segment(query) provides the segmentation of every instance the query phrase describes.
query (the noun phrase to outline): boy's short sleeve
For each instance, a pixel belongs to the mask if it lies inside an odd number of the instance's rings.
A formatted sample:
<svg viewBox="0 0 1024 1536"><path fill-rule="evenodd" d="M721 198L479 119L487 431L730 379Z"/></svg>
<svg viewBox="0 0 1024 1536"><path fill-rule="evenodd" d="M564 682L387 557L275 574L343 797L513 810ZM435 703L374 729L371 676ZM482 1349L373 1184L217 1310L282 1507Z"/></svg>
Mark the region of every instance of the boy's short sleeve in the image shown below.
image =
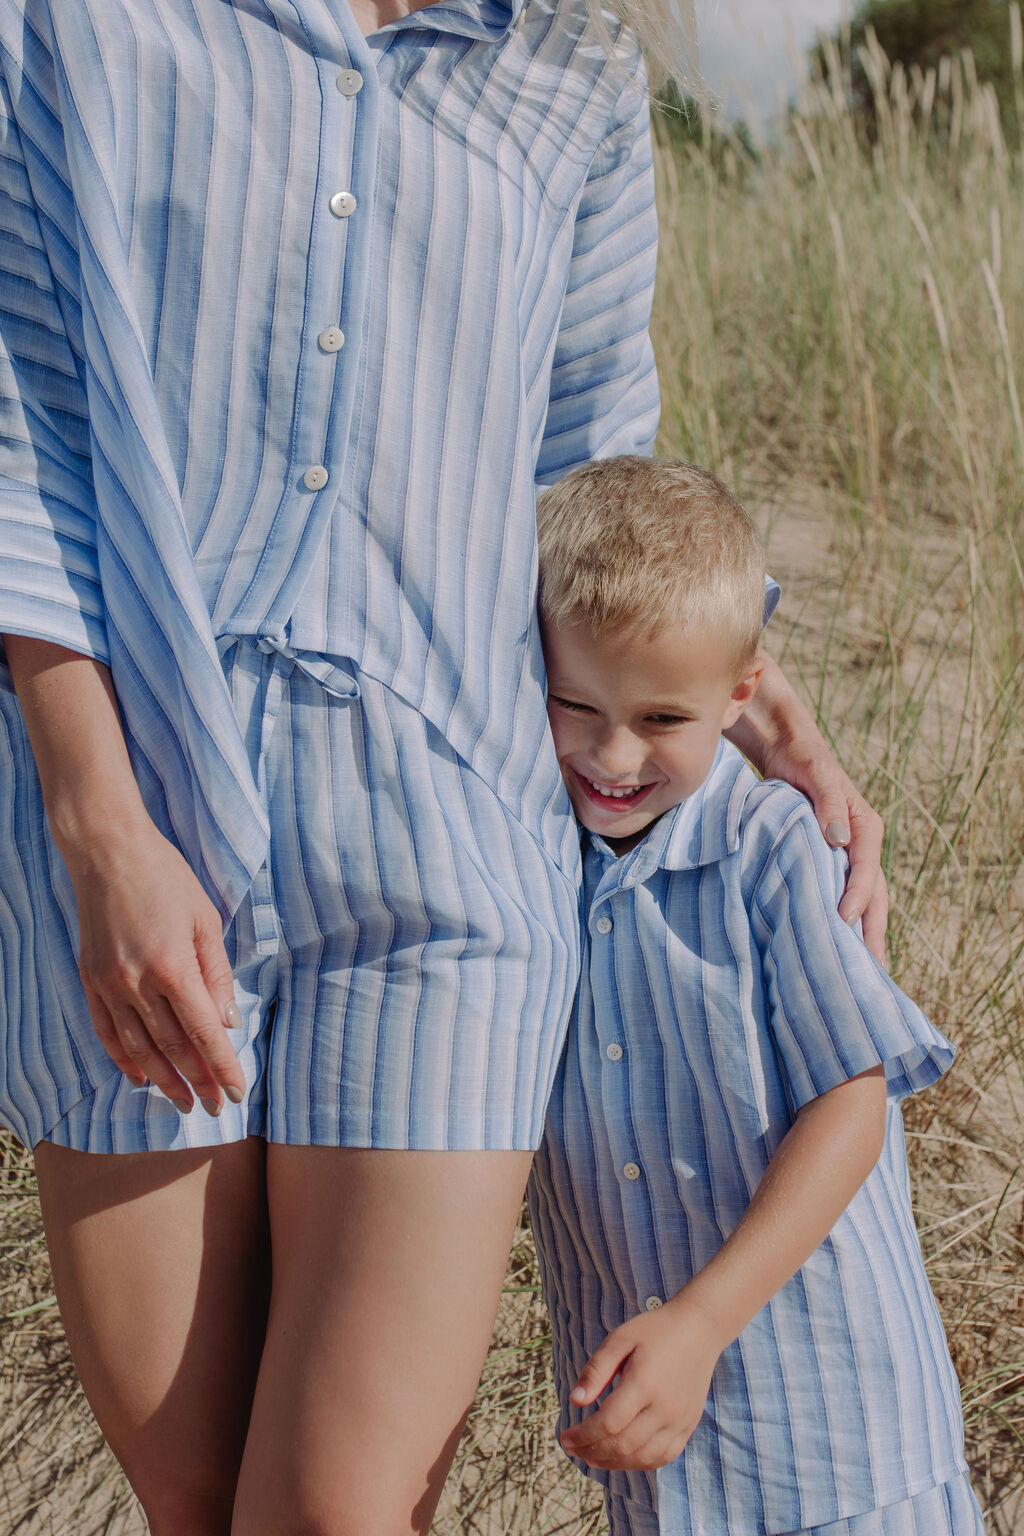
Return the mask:
<svg viewBox="0 0 1024 1536"><path fill-rule="evenodd" d="M869 952L858 933L840 918L837 907L845 886L846 854L827 846L808 805L789 819L756 883L750 909L762 955L764 980L774 1041L795 1109L864 1071L883 1063L890 1097L901 1099L930 1085L948 1069L955 1053L952 1045L927 1019Z"/></svg>

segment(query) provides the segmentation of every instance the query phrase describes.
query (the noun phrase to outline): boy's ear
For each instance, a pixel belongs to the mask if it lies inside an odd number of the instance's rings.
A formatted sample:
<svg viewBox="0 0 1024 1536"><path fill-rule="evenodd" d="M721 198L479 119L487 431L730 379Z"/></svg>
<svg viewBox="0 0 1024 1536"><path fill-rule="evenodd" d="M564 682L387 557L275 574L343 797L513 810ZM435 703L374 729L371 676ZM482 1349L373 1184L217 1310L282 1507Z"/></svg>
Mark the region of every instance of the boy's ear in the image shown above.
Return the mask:
<svg viewBox="0 0 1024 1536"><path fill-rule="evenodd" d="M735 722L748 706L756 693L764 668L764 658L759 650L753 660L744 670L744 674L737 682L732 691L723 722L723 729L727 729Z"/></svg>

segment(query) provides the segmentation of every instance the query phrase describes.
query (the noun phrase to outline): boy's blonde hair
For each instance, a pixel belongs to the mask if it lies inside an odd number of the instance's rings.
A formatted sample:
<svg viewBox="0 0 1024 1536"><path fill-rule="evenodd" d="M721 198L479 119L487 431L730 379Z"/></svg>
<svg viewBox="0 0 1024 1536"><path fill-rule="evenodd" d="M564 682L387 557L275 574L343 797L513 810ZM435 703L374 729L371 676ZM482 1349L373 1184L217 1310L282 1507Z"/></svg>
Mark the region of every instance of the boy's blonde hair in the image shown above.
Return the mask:
<svg viewBox="0 0 1024 1536"><path fill-rule="evenodd" d="M758 532L737 499L716 477L684 461L621 456L588 463L574 470L540 496L537 509L541 612L548 622L585 624L598 633L618 628L657 633L670 624L697 625L723 634L735 643L737 671L750 664L758 647L763 623L765 554Z"/></svg>

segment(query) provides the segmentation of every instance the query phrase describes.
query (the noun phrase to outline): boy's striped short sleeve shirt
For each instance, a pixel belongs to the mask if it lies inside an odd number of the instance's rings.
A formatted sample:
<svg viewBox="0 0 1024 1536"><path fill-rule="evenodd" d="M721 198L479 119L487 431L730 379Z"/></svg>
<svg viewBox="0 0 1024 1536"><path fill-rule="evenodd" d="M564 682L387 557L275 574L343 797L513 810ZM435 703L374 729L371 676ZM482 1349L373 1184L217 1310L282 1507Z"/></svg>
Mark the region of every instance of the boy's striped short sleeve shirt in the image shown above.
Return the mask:
<svg viewBox="0 0 1024 1536"><path fill-rule="evenodd" d="M827 847L804 797L780 783L759 782L734 749L723 743L707 783L621 859L595 837L585 847L585 955L581 988L531 1185L532 1214L553 1321L556 1374L565 1425L580 1413L567 1400L581 1366L611 1329L671 1296L711 1259L737 1224L801 1105L852 1076L884 1062L890 1090L886 1143L881 1159L826 1241L721 1356L702 1421L680 1460L656 1472L593 1473L626 1496L659 1509L663 1527L677 1536L794 1532L905 1499L964 1469L959 1391L924 1268L911 1208L899 1099L937 1079L952 1060L952 1048L876 962L836 911L845 873L843 857Z"/></svg>

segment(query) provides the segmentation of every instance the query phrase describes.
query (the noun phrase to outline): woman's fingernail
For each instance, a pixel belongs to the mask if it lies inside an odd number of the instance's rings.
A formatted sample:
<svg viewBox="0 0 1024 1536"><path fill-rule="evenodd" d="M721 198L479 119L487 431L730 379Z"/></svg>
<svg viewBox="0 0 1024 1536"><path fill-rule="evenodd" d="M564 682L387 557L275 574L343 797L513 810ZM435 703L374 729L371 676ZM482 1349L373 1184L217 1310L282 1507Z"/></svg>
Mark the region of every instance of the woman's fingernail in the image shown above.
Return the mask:
<svg viewBox="0 0 1024 1536"><path fill-rule="evenodd" d="M203 1107L208 1114L215 1117L220 1115L223 1107L221 1101L205 1097L201 1097L200 1101Z"/></svg>
<svg viewBox="0 0 1024 1536"><path fill-rule="evenodd" d="M181 1098L173 1098L172 1101L181 1114L190 1114L193 1107L192 1102Z"/></svg>
<svg viewBox="0 0 1024 1536"><path fill-rule="evenodd" d="M232 1085L227 1085L224 1090L227 1096L233 1103L237 1104L241 1103L244 1097L244 1090Z"/></svg>
<svg viewBox="0 0 1024 1536"><path fill-rule="evenodd" d="M226 1004L224 1011L225 1024L228 1029L239 1029L243 1027L243 1021L241 1011L237 1002L232 1001Z"/></svg>
<svg viewBox="0 0 1024 1536"><path fill-rule="evenodd" d="M826 838L832 846L845 845L848 839L848 829L843 823L834 820L829 822L826 827Z"/></svg>
<svg viewBox="0 0 1024 1536"><path fill-rule="evenodd" d="M579 1403L583 1402L586 1396L585 1388L577 1387L572 1390L570 1397L572 1402Z"/></svg>
<svg viewBox="0 0 1024 1536"><path fill-rule="evenodd" d="M849 926L855 926L860 918L861 913L854 913L845 919L845 920Z"/></svg>

